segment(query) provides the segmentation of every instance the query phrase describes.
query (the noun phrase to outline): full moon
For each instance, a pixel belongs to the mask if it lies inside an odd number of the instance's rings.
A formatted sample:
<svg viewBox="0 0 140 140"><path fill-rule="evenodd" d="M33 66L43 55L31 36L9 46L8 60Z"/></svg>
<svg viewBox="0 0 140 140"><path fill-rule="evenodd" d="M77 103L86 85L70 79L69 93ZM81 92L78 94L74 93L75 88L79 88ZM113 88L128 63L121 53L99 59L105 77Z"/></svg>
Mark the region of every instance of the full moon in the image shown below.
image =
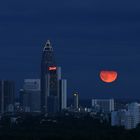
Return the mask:
<svg viewBox="0 0 140 140"><path fill-rule="evenodd" d="M101 71L100 73L100 77L103 82L109 83L113 82L117 79L117 75L118 75L116 71Z"/></svg>

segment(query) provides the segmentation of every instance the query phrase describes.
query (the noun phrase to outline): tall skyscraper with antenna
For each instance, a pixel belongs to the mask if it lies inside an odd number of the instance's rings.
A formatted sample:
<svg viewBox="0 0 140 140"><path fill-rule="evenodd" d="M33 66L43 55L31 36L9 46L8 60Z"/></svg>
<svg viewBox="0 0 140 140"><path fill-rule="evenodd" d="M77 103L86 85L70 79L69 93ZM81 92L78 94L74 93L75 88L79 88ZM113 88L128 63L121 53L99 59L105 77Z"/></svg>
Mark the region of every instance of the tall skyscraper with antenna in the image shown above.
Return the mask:
<svg viewBox="0 0 140 140"><path fill-rule="evenodd" d="M53 49L49 40L46 43L45 48L44 46L43 51L41 63L41 111L45 113L45 112L54 113L59 111L59 82L58 67L56 65L54 55Z"/></svg>

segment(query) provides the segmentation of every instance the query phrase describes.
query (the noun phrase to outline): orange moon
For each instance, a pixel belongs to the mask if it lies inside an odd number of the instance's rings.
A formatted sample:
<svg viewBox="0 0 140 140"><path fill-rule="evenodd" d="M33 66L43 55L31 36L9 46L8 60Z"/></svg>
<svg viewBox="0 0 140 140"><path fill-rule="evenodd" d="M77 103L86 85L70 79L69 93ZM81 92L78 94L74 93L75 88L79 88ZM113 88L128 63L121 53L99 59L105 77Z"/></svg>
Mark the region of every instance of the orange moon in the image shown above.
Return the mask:
<svg viewBox="0 0 140 140"><path fill-rule="evenodd" d="M101 71L100 73L100 77L103 82L109 83L114 82L117 78L118 75L116 71Z"/></svg>

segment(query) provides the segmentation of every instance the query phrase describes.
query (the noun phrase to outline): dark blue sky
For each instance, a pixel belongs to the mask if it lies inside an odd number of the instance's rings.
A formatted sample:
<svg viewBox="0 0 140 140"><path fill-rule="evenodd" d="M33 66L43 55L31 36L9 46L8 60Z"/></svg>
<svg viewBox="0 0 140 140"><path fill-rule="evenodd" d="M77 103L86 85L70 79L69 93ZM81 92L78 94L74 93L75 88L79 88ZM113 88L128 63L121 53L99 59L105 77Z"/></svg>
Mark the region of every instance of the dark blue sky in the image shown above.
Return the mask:
<svg viewBox="0 0 140 140"><path fill-rule="evenodd" d="M81 98L103 97L104 98L110 97L119 98L140 98L140 36L140 4L139 0L119 0L115 1L111 0L5 0L0 2L0 79L10 79L15 80L18 88L20 87L24 78L39 78L40 72L40 62L42 49L47 39L51 40L54 48L58 65L62 66L63 72L63 76L68 79L68 93L70 97L72 91L78 91ZM99 72L104 69L113 70L111 69L118 71L119 77L115 83L109 84L102 83L99 78Z"/></svg>

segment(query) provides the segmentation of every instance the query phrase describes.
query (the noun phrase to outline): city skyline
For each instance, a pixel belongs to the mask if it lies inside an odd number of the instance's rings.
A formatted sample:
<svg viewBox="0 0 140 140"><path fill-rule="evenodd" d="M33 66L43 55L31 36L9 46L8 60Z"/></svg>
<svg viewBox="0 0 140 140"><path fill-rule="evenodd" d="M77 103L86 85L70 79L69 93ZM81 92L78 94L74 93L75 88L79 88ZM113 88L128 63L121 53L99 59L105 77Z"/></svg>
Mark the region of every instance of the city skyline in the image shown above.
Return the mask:
<svg viewBox="0 0 140 140"><path fill-rule="evenodd" d="M42 49L47 39L50 39L54 47L56 57L58 64L63 67L63 73L68 81L68 96L72 98L71 94L75 91L78 91L80 98L140 98L139 91L139 74L140 66L139 62L140 58L139 23L139 15L140 11L138 6L139 2L132 3L126 0L114 2L108 1L105 3L101 0L102 3L99 7L99 3L88 0L88 2L78 0L69 2L62 5L56 1L52 2L46 1L39 2L30 0L30 2L25 1L21 3L17 1L14 3L9 1L8 6L4 1L1 5L1 16L2 22L0 23L1 27L0 53L1 63L0 75L1 79L8 79L16 81L17 89L21 88L24 79L29 78L40 78L40 62ZM116 82L109 84L101 83L99 76L100 70L114 70L118 72L118 78Z"/></svg>
<svg viewBox="0 0 140 140"><path fill-rule="evenodd" d="M140 139L140 71L140 0L119 0L115 1L109 0L22 0L5 0L0 2L0 140L18 140L36 140L63 139L67 140L80 139L103 140L125 140Z"/></svg>

